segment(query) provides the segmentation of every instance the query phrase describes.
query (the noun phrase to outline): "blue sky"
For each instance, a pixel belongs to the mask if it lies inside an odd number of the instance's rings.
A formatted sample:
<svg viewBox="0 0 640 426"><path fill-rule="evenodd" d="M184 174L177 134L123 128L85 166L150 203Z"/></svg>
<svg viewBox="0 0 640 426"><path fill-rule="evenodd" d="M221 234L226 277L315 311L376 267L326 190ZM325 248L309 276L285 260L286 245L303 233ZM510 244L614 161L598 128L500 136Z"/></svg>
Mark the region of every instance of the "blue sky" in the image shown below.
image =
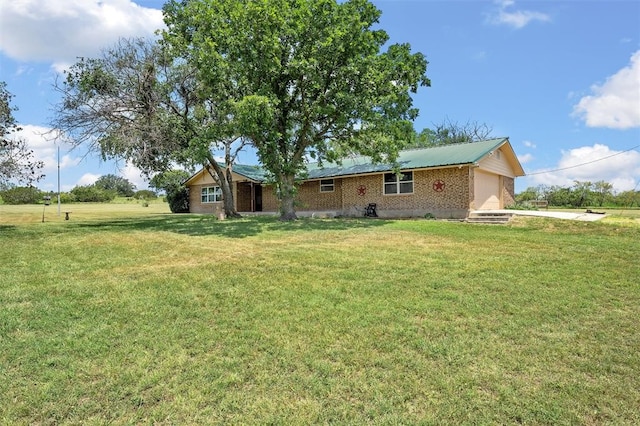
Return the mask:
<svg viewBox="0 0 640 426"><path fill-rule="evenodd" d="M429 61L428 74L433 87L421 89L414 99L421 113L414 126L419 130L445 121L486 123L492 130L493 136L508 136L528 176L516 180L516 191L541 184L570 186L575 181L609 181L617 191L640 189L640 0L546 1L488 1L376 0L375 4L383 11L380 26L388 32L392 42L409 42L413 51L421 51ZM54 191L57 186L56 146L45 137L51 117L51 105L57 101L52 85L57 75L79 57L98 56L101 48L113 45L119 37L146 36L162 26L161 0L3 0L0 6L0 78L14 95L15 116L24 128L22 135L45 164L46 177L37 187ZM79 184L89 184L103 174L121 174L142 189L147 185L135 168L123 163L105 162L81 147L71 151L61 145L61 190L68 190ZM255 157L249 152L239 160L246 163L255 163Z"/></svg>

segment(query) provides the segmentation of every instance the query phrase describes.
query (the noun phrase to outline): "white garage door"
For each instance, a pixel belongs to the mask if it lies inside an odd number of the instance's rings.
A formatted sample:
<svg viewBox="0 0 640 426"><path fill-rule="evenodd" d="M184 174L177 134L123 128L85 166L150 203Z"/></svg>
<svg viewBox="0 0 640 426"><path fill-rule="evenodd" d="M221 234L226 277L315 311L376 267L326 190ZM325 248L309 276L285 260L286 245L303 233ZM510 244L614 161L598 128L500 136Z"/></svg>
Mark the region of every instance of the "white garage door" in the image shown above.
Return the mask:
<svg viewBox="0 0 640 426"><path fill-rule="evenodd" d="M476 209L486 210L491 209L499 209L502 207L500 201L500 179L498 175L475 170L474 180L475 192L475 205Z"/></svg>

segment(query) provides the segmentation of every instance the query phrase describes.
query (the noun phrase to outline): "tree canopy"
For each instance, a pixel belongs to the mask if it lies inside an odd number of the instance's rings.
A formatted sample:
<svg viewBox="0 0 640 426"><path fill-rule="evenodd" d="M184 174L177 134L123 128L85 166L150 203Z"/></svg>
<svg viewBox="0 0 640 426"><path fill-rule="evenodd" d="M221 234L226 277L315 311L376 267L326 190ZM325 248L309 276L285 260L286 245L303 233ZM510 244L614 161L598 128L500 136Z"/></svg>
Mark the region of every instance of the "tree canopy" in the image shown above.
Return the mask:
<svg viewBox="0 0 640 426"><path fill-rule="evenodd" d="M491 138L492 128L484 123L472 122L460 123L445 119L444 121L433 125L434 129L426 128L419 132L415 132L409 147L429 147L462 143L470 143L485 140Z"/></svg>
<svg viewBox="0 0 640 426"><path fill-rule="evenodd" d="M184 170L175 169L169 170L157 174L150 179L149 186L158 190L164 191L166 193L174 192L184 187L183 183L190 177L190 173Z"/></svg>
<svg viewBox="0 0 640 426"><path fill-rule="evenodd" d="M98 178L94 184L98 188L114 191L120 196L125 197L132 197L135 193L136 186L127 179L123 177L111 174L107 174L109 175L104 175Z"/></svg>
<svg viewBox="0 0 640 426"><path fill-rule="evenodd" d="M247 137L256 149L261 162L277 186L281 200L282 220L295 219L296 177L304 172L306 159L338 161L351 153L367 155L374 161L395 161L398 152L409 140L418 111L413 106L411 94L431 83L426 76L427 61L421 53L412 53L409 44L393 44L382 50L390 38L384 30L376 28L381 12L367 0L272 0L241 2L234 0L171 0L164 7L166 29L163 33L164 43L195 68L207 96L226 101L216 103L230 120L230 124L237 134Z"/></svg>
<svg viewBox="0 0 640 426"><path fill-rule="evenodd" d="M231 188L231 168L238 150L243 148L244 141L236 135L228 122L229 115L225 109L226 103L217 101L221 98L201 84L192 65L171 53L177 50L147 39L121 39L117 44L104 50L99 58L82 58L69 69L64 80L56 82L55 87L61 94L61 100L56 107L52 126L60 130L77 144L87 144L107 158L125 158L149 175L168 170L178 164L191 169L194 165L206 165L212 176L221 185L226 215L236 215ZM212 152L216 147L224 150L226 169L215 161Z"/></svg>
<svg viewBox="0 0 640 426"><path fill-rule="evenodd" d="M43 163L34 159L33 151L28 148L25 140L20 138L15 138L15 133L21 130L16 121L12 113L17 109L11 105L13 95L7 90L5 82L0 82L0 189L10 186L13 182L28 184L40 180L43 176L40 172L43 166Z"/></svg>

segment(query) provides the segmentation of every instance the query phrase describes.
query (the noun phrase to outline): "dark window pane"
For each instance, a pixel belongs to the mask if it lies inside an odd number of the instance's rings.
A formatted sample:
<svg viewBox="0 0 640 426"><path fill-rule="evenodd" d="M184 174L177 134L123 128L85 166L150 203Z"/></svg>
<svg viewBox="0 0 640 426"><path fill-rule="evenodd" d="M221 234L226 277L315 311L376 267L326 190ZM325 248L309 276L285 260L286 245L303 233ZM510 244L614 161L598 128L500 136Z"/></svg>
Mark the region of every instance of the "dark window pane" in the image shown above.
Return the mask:
<svg viewBox="0 0 640 426"><path fill-rule="evenodd" d="M397 182L397 178L396 174L392 173L388 173L384 175L384 182L386 183Z"/></svg>
<svg viewBox="0 0 640 426"><path fill-rule="evenodd" d="M385 184L384 186L384 190L385 194L396 194L397 192L397 184L393 183L394 184Z"/></svg>
<svg viewBox="0 0 640 426"><path fill-rule="evenodd" d="M400 193L412 193L413 191L413 182L408 182L404 183L400 183Z"/></svg>

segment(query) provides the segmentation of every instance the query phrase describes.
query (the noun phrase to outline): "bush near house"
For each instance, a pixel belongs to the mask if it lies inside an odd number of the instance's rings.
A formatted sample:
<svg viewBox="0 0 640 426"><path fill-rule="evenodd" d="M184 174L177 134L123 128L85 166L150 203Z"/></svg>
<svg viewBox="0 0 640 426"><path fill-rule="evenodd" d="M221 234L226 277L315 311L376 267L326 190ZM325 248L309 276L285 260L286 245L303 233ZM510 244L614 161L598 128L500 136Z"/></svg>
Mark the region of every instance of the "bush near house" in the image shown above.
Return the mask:
<svg viewBox="0 0 640 426"><path fill-rule="evenodd" d="M172 213L189 213L189 190L184 187L180 188L175 188L167 192L166 199L169 205L170 209Z"/></svg>

